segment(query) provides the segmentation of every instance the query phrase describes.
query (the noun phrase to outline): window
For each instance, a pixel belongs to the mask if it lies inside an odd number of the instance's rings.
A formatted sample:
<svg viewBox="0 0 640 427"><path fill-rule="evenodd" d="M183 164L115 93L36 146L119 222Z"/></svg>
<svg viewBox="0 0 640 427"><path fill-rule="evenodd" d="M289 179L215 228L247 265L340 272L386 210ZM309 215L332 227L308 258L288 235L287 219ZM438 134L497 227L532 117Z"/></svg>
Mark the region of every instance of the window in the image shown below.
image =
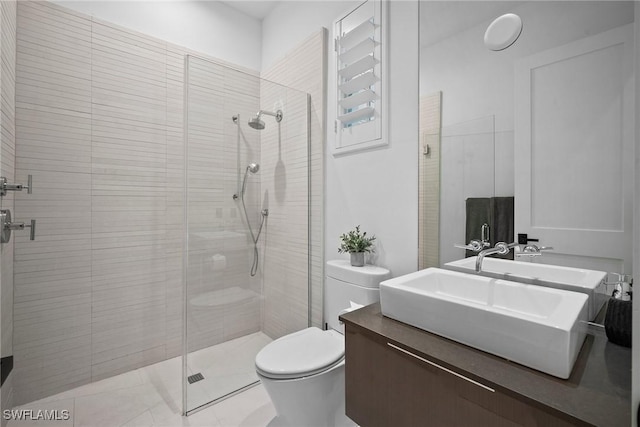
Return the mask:
<svg viewBox="0 0 640 427"><path fill-rule="evenodd" d="M334 129L336 136L334 155L380 146L387 144L386 131L387 116L386 97L387 83L386 26L386 11L387 3L380 0L368 0L336 21L334 25L335 46L336 98L336 119Z"/></svg>

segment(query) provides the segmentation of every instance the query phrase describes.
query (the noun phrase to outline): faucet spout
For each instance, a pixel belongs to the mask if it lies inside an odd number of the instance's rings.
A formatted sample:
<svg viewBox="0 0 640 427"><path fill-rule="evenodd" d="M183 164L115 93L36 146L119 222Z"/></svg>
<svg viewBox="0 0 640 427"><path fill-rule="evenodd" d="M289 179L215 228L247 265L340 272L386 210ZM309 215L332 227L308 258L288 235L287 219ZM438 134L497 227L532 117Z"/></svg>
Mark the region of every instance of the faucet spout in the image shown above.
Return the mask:
<svg viewBox="0 0 640 427"><path fill-rule="evenodd" d="M477 256L475 266L475 271L478 273L482 271L482 267L483 261L485 256L501 252L499 251L501 250L495 247L493 248L489 248L481 251Z"/></svg>
<svg viewBox="0 0 640 427"><path fill-rule="evenodd" d="M504 242L497 242L494 248L488 248L483 250L477 255L475 267L475 271L479 274L482 270L482 266L484 258L489 255L495 254L506 255L513 248L519 244L517 243L512 243L508 244Z"/></svg>

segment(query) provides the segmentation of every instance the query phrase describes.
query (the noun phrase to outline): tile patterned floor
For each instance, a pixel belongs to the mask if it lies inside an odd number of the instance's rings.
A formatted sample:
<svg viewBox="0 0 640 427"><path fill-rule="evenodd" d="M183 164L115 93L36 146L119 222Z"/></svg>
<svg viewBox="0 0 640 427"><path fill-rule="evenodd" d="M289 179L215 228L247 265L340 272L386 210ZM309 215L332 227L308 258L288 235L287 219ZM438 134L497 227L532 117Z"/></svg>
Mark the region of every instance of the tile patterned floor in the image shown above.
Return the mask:
<svg viewBox="0 0 640 427"><path fill-rule="evenodd" d="M255 369L255 358L258 352L267 344L273 340L261 332L258 332L217 345L200 350L189 354L188 359L189 376L200 372L205 378L188 386L188 408L194 408L221 397L244 386L258 381Z"/></svg>
<svg viewBox="0 0 640 427"><path fill-rule="evenodd" d="M182 360L178 357L80 387L15 408L17 410L48 410L69 411L69 420L9 421L8 427L150 427L154 426L175 427L221 427L225 426L264 427L275 417L275 410L261 384L186 417L181 416L181 385ZM258 333L203 350L189 356L190 373L202 372L206 379L193 384L201 386L190 393L189 406L205 401L206 397L226 392L235 380L253 378L253 359L257 348L270 340L264 334ZM211 359L222 354L242 354L242 357ZM215 367L209 360L221 361ZM217 374L220 381L213 381ZM222 373L229 374L226 378Z"/></svg>

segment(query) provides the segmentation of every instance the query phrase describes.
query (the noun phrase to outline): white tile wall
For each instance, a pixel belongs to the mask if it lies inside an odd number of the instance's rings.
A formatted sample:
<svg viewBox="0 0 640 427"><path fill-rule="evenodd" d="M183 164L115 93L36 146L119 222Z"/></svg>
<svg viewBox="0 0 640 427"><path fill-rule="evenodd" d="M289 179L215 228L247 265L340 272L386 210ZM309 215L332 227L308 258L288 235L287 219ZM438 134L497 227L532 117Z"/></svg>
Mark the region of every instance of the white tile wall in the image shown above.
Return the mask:
<svg viewBox="0 0 640 427"><path fill-rule="evenodd" d="M16 44L16 9L17 5L15 1L0 2L0 174L13 182L15 178L15 66ZM13 276L14 238L8 243L1 245L0 253L0 357L12 356L13 352ZM13 372L6 380L0 390L0 410L12 408L13 400ZM0 202L2 209L10 209L14 214L14 195L11 191ZM6 421L2 417L1 426L6 425Z"/></svg>
<svg viewBox="0 0 640 427"><path fill-rule="evenodd" d="M22 220L37 219L36 241L29 241L24 233L16 234L14 319L15 371L16 404L18 404L89 382L91 378L91 64L91 20L42 3L22 2L18 5L18 33L16 117L17 139L16 179L24 180L27 174L33 174L33 194L17 194L16 199L16 217Z"/></svg>
<svg viewBox="0 0 640 427"><path fill-rule="evenodd" d="M307 131L300 124L307 121L304 117L289 117L281 123L297 123L287 133L286 147L281 150L285 153L287 167L284 171L288 185L286 189L287 197L282 201L275 197L281 211L297 212L299 221L291 222L290 218L279 216L276 209L270 217L269 228L283 233L273 233L282 237L276 250L270 250L265 265L272 270L265 272L265 331L272 331L274 337L306 326L307 305L306 257L308 253L304 247L307 219L305 215L307 190L305 186L306 172L311 173L311 186L308 198L310 205L310 217L307 222L310 229L312 325L321 327L323 323L323 291L324 269L323 255L324 227L323 209L324 197L324 169L325 111L324 104L326 88L326 30L322 29L305 40L270 68L262 73L262 78L309 93L311 98L311 125L310 168L307 172L307 155L302 133ZM263 159L276 160L278 155L275 145L263 144ZM297 105L295 110L290 106L287 111L307 112ZM297 97L294 102L301 104L307 100ZM263 99L263 105L269 105L268 99ZM269 95L265 87L263 94ZM277 189L278 182L272 183ZM290 228L291 223L296 229Z"/></svg>
<svg viewBox="0 0 640 427"><path fill-rule="evenodd" d="M182 141L182 50L166 43L46 2L20 2L18 9L17 100L17 179L25 180L28 173L33 175L34 193L17 195L16 214L21 220L38 219L36 241L28 241L25 233L16 237L15 282L15 310L16 402L22 403L180 354L181 347Z"/></svg>
<svg viewBox="0 0 640 427"><path fill-rule="evenodd" d="M107 23L92 21L92 133L91 156L92 177L91 194L91 213L92 229L92 377L93 381L164 359L166 355L165 343L166 329L165 317L166 301L167 251L170 235L166 225L166 111L167 100L166 44L153 38L116 28ZM115 218L119 221L99 226Z"/></svg>
<svg viewBox="0 0 640 427"><path fill-rule="evenodd" d="M273 120L266 119L266 129L261 132L262 142L261 162L264 170L262 177L263 192L269 195L269 214L267 232L267 246L265 250L265 260L263 265L265 306L263 331L273 338L302 329L308 326L308 185L309 168L307 164L308 154L307 118L306 114L307 94L292 90L283 90L282 86L264 81L261 89L261 100L262 108L274 110L276 105L282 105L284 117L278 129Z"/></svg>
<svg viewBox="0 0 640 427"><path fill-rule="evenodd" d="M439 253L440 203L439 199L440 193L440 152L441 130L441 92L434 94L420 96L420 140L418 156L419 160L419 174L418 231L419 235L418 242L418 268L439 267ZM428 143L430 155L425 155L424 150Z"/></svg>
<svg viewBox="0 0 640 427"><path fill-rule="evenodd" d="M166 290L165 307L165 349L167 358L173 357L182 353L182 318L183 314L182 281L182 262L184 239L184 146L183 142L184 134L183 130L184 78L184 48L167 44L166 49L166 130L165 198L165 221L167 236L167 245L165 246L167 267L165 281Z"/></svg>
<svg viewBox="0 0 640 427"><path fill-rule="evenodd" d="M237 192L249 162L260 162L259 133L248 128L247 121L259 108L259 95L260 79L255 75L245 73L199 57L191 56L189 60L188 115L187 127L188 147L188 197L189 263L187 285L187 333L189 350L194 351L261 330L261 272L252 278L249 273L253 257L252 246L239 201L232 198ZM260 197L260 171L259 175L249 175L245 198L253 229L257 232ZM226 296L230 297L229 304L205 305L201 301L211 298L221 301ZM254 297L233 301L233 296L244 290L253 292ZM225 258L225 265L214 267L213 256ZM240 135L232 117L240 114Z"/></svg>

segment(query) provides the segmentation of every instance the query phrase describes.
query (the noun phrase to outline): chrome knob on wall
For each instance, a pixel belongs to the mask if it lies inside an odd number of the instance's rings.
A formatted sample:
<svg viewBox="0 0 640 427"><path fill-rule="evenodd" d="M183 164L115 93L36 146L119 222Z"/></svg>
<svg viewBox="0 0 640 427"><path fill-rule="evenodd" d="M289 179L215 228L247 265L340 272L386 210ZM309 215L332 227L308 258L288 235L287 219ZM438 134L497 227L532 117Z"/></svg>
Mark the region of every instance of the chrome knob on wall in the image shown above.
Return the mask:
<svg viewBox="0 0 640 427"><path fill-rule="evenodd" d="M23 230L26 228L30 228L30 240L35 240L36 220L31 218L30 224L26 224L23 222L12 222L11 213L9 209L4 209L0 211L0 220L2 227L0 238L0 243L8 243L10 240L12 230Z"/></svg>
<svg viewBox="0 0 640 427"><path fill-rule="evenodd" d="M7 191L21 191L26 188L28 194L32 194L32 176L30 173L28 176L28 182L26 186L21 184L11 184L7 183L7 179L4 177L0 177L0 196L5 196L7 193Z"/></svg>

